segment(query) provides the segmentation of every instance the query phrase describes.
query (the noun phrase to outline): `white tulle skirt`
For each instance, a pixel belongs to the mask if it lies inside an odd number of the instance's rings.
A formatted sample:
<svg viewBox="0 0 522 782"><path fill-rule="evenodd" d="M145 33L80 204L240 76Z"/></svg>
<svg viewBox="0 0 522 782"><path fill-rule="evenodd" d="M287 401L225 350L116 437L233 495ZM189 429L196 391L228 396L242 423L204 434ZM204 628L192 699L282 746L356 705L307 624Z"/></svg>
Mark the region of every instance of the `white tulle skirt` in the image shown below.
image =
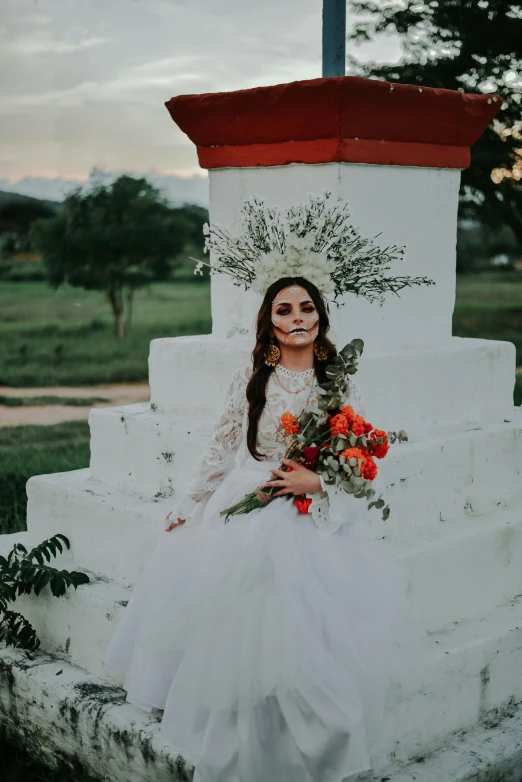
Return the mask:
<svg viewBox="0 0 522 782"><path fill-rule="evenodd" d="M160 727L168 743L195 761L195 782L342 782L371 767L370 752L379 730L387 684L406 675L419 652L412 643L400 587L388 563L381 560L361 521L349 521L332 534L318 529L310 515L299 514L290 499L280 497L261 510L231 518L227 524L218 514L268 478L271 463L235 467L205 505L197 506L188 523L162 535L152 557L145 568L103 657L104 663L124 676L124 686L131 702L164 710ZM347 495L346 512L365 503Z"/></svg>

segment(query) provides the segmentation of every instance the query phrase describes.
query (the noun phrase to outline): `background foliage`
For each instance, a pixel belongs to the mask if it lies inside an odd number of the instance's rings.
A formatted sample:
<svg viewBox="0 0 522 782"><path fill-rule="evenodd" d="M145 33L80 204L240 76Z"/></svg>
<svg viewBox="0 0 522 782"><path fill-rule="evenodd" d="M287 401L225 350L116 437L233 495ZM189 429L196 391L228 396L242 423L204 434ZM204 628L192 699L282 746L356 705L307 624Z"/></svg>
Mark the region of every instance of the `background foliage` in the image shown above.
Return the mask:
<svg viewBox="0 0 522 782"><path fill-rule="evenodd" d="M473 147L471 166L462 172L461 203L461 217L472 217L492 227L507 226L522 249L522 35L522 0L407 0L403 2L349 2L349 17L355 20L350 36L352 40L371 40L380 34L394 32L400 36L406 55L399 63L385 64L372 62L364 64L351 57L350 66L357 73L391 81L470 92L497 93L503 97L503 105L496 119Z"/></svg>

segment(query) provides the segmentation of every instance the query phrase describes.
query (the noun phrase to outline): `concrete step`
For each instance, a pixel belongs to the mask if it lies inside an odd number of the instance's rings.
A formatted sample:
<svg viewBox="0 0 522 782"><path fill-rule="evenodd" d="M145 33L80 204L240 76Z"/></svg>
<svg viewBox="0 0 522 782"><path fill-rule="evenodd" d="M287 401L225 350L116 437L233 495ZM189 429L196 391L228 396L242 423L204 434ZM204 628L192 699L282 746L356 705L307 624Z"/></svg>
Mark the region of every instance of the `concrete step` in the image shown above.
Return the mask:
<svg viewBox="0 0 522 782"><path fill-rule="evenodd" d="M456 518L464 513L484 513L509 504L522 484L522 410L513 408L513 413L508 420L455 427L442 426L410 432L410 442L395 445L380 466L378 489L384 493L393 510L387 526L405 528ZM179 416L158 413L145 403L117 408L98 408L91 411L89 419L91 430L91 472L93 477L124 491L152 498L169 499L173 505L186 489L212 430L212 421L200 419L194 424Z"/></svg>
<svg viewBox="0 0 522 782"><path fill-rule="evenodd" d="M367 344L356 379L364 392L369 418L385 429L441 425L440 399L444 399L444 423L448 425L492 419L495 415L500 422L512 412L515 363L515 348L508 342L452 337L438 344L378 353ZM214 416L219 412L233 372L239 367L249 363L253 344L252 337L219 338L211 335L152 340L150 349L149 372L152 405L159 411L195 420Z"/></svg>
<svg viewBox="0 0 522 782"><path fill-rule="evenodd" d="M517 595L522 595L522 573L519 566L522 556L522 491L517 502L509 509L499 508L490 514L466 516L450 522L439 522L415 529L384 532L379 542L387 560L393 560L405 581L408 598L422 623L428 630L435 630L456 621L470 620L494 610ZM489 584L484 590L484 580Z"/></svg>
<svg viewBox="0 0 522 782"><path fill-rule="evenodd" d="M153 411L148 403L127 406L91 409L89 417L91 436L91 454L90 469L93 477L127 492L157 499L169 499L173 505L192 478L194 467L201 455L212 432L212 422L207 420L194 423L178 416L166 415Z"/></svg>
<svg viewBox="0 0 522 782"><path fill-rule="evenodd" d="M31 539L37 543L59 532L67 536L71 543L71 548L64 556L64 562L77 568L95 571L104 576L119 581L124 584L132 584L150 557L160 534L164 532L166 515L172 507L172 503L164 499L150 499L127 493L91 478L89 469L37 476L29 480L27 486L28 501L27 524Z"/></svg>
<svg viewBox="0 0 522 782"><path fill-rule="evenodd" d="M69 589L61 598L54 597L49 588L45 588L39 595L21 595L15 603L15 609L28 619L35 629L41 642L41 648L45 651L64 655L74 664L93 674L112 682L120 683L119 676L102 664L101 657L119 619L130 597L131 588L100 577L90 572L91 583L79 586L77 590Z"/></svg>
<svg viewBox="0 0 522 782"><path fill-rule="evenodd" d="M392 753L395 760L406 763L447 747L449 737L481 726L497 724L503 717L512 715L516 706L522 703L522 595L474 621L452 623L431 636L439 651L426 675L420 688L406 686L401 690L390 693L387 717L374 752L381 761ZM440 782L446 782L446 777L440 776Z"/></svg>
<svg viewBox="0 0 522 782"><path fill-rule="evenodd" d="M53 596L49 587L44 588L38 596L33 594L19 596L13 606L34 626L41 643L41 649L69 660L74 664L94 674L101 674L104 679L119 682L119 677L101 664L102 653L115 625L130 597L131 587L125 586L87 570L91 582L75 589L69 588L61 598ZM32 539L29 531L7 535L0 535L0 555L7 556L15 544L23 544L29 551L38 541ZM71 569L67 554L60 554L50 562L54 567Z"/></svg>
<svg viewBox="0 0 522 782"><path fill-rule="evenodd" d="M375 772L364 777L365 782L376 782L384 777L397 782L491 782L493 770L504 773L496 778L513 782L519 778L507 774L522 761L522 714L515 707L522 699L522 612L520 604L513 604L478 622L456 626L433 638L440 643L440 654L422 692L392 691L383 730L374 753ZM162 739L159 729L160 713L147 714L125 702L125 694L120 688L73 665L66 656L39 651L29 660L21 650L6 649L0 646L0 720L14 739L24 737L25 745L34 755L55 766L59 759L80 762L85 769L108 782L145 782L153 778L162 781L191 779L191 759L178 756Z"/></svg>
<svg viewBox="0 0 522 782"><path fill-rule="evenodd" d="M522 557L522 504L520 495L510 508L499 507L487 514L467 513L449 522L438 521L422 527L399 529L384 525L377 513L371 517L372 532L386 559L396 560L407 584L409 598L427 629L434 630L451 622L478 616L522 591L522 580L518 563ZM70 539L71 549L65 555L64 561L77 568L92 571L125 585L133 585L149 559L160 536L172 534L164 531L169 501L152 501L126 494L90 477L87 470L36 477L29 481L28 529L35 543L61 531ZM483 590L484 578L488 580L488 590Z"/></svg>

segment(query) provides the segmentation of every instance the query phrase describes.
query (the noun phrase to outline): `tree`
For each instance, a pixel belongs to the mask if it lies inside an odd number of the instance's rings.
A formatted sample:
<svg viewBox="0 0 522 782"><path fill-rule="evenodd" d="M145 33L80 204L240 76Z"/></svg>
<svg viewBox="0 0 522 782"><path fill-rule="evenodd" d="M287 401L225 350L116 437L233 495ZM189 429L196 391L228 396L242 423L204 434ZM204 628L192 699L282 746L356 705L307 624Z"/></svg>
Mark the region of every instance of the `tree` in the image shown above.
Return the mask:
<svg viewBox="0 0 522 782"><path fill-rule="evenodd" d="M477 218L499 228L503 224L509 226L522 245L522 0L406 0L400 3L380 2L350 2L352 16L359 17L349 37L353 40L370 40L383 33L395 32L401 37L406 54L399 64L360 63L351 57L351 66L358 73L391 81L473 92L500 93L505 100L497 118L473 147L471 167L463 172L461 194L461 216Z"/></svg>
<svg viewBox="0 0 522 782"><path fill-rule="evenodd" d="M54 218L36 221L31 233L33 242L42 255L49 280L55 288L64 283L79 287L106 291L113 312L115 332L118 337L123 337L130 327L134 291L154 281L168 279L175 264L175 257L183 250L188 233L187 222L180 210L174 209L146 179L123 175L109 185L98 178L88 192L79 188L67 197ZM123 318L124 310L127 315L127 323L124 328Z"/></svg>
<svg viewBox="0 0 522 782"><path fill-rule="evenodd" d="M12 200L3 199L0 203L0 243L4 252L10 254L17 252L25 252L31 249L29 236L32 223L37 219L52 217L55 213L55 208L50 204L41 200L14 196Z"/></svg>

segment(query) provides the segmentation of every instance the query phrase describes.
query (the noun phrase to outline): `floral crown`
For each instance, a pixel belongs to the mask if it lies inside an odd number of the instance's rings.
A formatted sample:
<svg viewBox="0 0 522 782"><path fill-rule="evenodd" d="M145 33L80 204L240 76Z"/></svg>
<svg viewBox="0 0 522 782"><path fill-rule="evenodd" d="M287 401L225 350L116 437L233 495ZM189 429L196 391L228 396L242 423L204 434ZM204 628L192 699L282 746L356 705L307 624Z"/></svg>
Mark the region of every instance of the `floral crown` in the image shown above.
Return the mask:
<svg viewBox="0 0 522 782"><path fill-rule="evenodd" d="M243 230L237 235L232 235L215 224L205 224L203 230L206 237L204 252L212 251L213 257L212 264L197 260L195 274L202 274L203 266L209 266L212 273L223 273L233 278L235 284L264 294L271 284L284 277L302 277L315 285L323 295L337 303L338 298L348 292L382 304L387 291L395 293L407 286L431 285L435 282L425 277L395 277L387 275L393 261L402 258L405 249L394 245L382 249L372 239L364 237L350 221L349 205L340 198L332 202L330 191L321 196L309 196L309 203L294 205L288 208L268 207L262 199L255 197L244 202L241 209L240 224Z"/></svg>

